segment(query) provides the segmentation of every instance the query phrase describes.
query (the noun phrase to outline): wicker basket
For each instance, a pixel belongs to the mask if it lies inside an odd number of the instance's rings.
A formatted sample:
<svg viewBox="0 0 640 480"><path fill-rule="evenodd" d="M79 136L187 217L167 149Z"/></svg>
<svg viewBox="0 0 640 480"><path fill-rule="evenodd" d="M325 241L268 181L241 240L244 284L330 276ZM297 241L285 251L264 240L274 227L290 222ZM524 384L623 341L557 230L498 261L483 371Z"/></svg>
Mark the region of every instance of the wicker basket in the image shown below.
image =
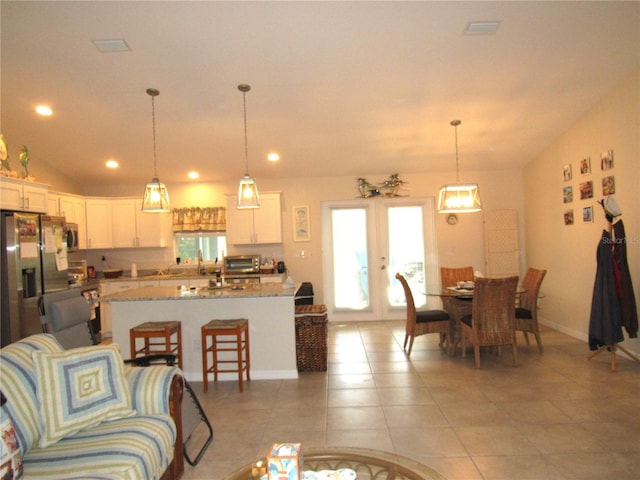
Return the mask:
<svg viewBox="0 0 640 480"><path fill-rule="evenodd" d="M327 311L325 305L295 305L295 312L296 355L298 371L327 371Z"/></svg>

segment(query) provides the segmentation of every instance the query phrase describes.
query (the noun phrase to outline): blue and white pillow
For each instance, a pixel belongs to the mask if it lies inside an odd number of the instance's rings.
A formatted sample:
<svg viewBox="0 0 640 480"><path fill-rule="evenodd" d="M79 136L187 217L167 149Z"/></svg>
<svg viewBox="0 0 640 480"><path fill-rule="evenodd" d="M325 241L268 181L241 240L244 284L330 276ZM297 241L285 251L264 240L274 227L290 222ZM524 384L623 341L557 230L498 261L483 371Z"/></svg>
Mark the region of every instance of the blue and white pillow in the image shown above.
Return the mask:
<svg viewBox="0 0 640 480"><path fill-rule="evenodd" d="M128 384L124 375L123 363L117 345L78 348L57 352L33 351L32 356L36 373L36 391L41 413L42 434L39 443L40 448L45 448L68 436L106 421L130 416L136 414L131 405L131 396Z"/></svg>

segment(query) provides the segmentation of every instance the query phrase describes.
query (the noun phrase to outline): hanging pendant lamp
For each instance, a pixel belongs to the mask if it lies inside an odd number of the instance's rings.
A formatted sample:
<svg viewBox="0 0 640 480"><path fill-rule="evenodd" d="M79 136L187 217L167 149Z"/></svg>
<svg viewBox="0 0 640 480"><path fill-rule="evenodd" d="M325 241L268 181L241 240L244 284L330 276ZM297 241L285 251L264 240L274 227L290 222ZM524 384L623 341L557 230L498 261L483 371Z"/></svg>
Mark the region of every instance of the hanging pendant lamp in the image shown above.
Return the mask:
<svg viewBox="0 0 640 480"><path fill-rule="evenodd" d="M243 94L244 118L244 137L245 159L245 173L244 177L240 179L237 201L237 209L246 209L259 208L259 198L257 185L254 178L250 177L249 170L248 152L247 131L246 96L246 92L250 91L251 87L247 84L241 84L237 87Z"/></svg>
<svg viewBox="0 0 640 480"><path fill-rule="evenodd" d="M153 148L154 174L152 179L146 186L142 206L142 212L159 213L170 212L168 191L165 185L159 181L156 166L157 162L156 157L156 139L155 116L155 105L154 101L156 96L160 93L157 89L149 88L146 93L151 96L152 104Z"/></svg>
<svg viewBox="0 0 640 480"><path fill-rule="evenodd" d="M477 212L482 210L478 186L477 184L459 184L459 167L458 148L457 127L461 124L461 120L452 120L449 124L455 128L456 162L456 184L451 184L443 186L439 191L438 208L438 213L468 213Z"/></svg>

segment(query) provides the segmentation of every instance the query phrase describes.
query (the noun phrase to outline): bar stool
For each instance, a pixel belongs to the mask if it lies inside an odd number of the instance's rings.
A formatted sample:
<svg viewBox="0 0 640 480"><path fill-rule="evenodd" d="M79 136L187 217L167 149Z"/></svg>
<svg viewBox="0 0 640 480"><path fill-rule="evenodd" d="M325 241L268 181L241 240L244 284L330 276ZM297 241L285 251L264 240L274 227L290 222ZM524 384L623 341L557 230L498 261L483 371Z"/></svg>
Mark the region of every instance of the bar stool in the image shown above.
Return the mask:
<svg viewBox="0 0 640 480"><path fill-rule="evenodd" d="M134 359L139 356L161 353L176 354L176 362L179 367L183 369L182 348L181 321L160 321L158 322L145 322L130 329L130 343L131 357ZM137 348L136 340L141 337L144 341L142 348ZM154 339L162 339L162 341L154 341Z"/></svg>
<svg viewBox="0 0 640 480"><path fill-rule="evenodd" d="M214 373L214 381L218 381L218 374L224 372L238 373L239 391L243 393L243 371L246 371L247 381L250 381L250 353L248 319L229 319L227 320L212 320L201 328L202 352L202 364L204 392L208 391L208 377L209 373ZM223 359L218 358L218 352L236 352L236 358L231 360L231 355L223 355ZM221 369L221 364L235 364L235 368ZM212 352L212 366L208 365L208 352ZM208 337L211 337L211 345L208 346ZM229 339L232 335L236 339Z"/></svg>

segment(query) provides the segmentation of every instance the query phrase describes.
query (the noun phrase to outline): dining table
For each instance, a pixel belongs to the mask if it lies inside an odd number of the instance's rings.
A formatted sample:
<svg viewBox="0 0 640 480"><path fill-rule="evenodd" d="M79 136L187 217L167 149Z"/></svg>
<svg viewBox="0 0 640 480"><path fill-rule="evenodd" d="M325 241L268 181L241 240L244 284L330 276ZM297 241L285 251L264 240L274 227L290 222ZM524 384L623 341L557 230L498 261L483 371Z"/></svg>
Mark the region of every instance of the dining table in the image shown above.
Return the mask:
<svg viewBox="0 0 640 480"><path fill-rule="evenodd" d="M446 311L450 318L450 329L447 343L449 356L455 356L457 352L455 347L458 342L456 342L460 334L460 330L458 324L464 316L471 315L474 290L473 288L435 286L427 289L426 295L441 297L443 311ZM527 291L519 285L516 291L516 301L521 294Z"/></svg>

